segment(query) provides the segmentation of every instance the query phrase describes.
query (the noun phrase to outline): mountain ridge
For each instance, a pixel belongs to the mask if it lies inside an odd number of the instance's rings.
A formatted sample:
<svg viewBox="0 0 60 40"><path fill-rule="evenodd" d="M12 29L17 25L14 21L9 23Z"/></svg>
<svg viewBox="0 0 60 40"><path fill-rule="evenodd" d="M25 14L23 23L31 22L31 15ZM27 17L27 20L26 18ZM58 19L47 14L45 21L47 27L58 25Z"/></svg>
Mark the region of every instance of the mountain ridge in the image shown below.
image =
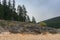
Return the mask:
<svg viewBox="0 0 60 40"><path fill-rule="evenodd" d="M45 22L47 25L48 26L56 28L60 28L60 24L59 26L60 22L60 16L57 16L59 17L55 17L44 21L41 22Z"/></svg>

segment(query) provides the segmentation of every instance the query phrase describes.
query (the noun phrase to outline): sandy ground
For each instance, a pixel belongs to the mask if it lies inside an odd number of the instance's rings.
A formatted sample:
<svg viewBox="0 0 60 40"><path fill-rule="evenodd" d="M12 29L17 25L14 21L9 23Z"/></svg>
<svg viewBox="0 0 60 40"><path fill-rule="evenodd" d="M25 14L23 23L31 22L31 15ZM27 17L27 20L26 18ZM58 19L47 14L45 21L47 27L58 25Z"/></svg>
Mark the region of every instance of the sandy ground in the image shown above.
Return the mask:
<svg viewBox="0 0 60 40"><path fill-rule="evenodd" d="M26 34L12 34L2 33L4 34L0 34L0 40L60 40L60 34L49 34L41 35L43 34L38 35Z"/></svg>

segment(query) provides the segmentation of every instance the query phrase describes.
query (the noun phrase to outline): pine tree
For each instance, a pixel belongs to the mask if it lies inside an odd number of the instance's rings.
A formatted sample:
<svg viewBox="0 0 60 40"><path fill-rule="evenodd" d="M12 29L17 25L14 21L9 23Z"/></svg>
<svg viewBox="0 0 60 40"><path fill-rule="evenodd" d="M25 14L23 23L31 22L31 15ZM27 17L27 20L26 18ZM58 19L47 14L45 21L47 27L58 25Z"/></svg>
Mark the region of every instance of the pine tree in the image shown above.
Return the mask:
<svg viewBox="0 0 60 40"><path fill-rule="evenodd" d="M7 5L7 1L5 0L3 0L3 5L6 6Z"/></svg>
<svg viewBox="0 0 60 40"><path fill-rule="evenodd" d="M8 17L10 21L12 18L12 11L11 4L11 0L8 0L8 9L7 13L8 11Z"/></svg>
<svg viewBox="0 0 60 40"><path fill-rule="evenodd" d="M26 21L26 22L30 22L30 19L28 15L27 14Z"/></svg>
<svg viewBox="0 0 60 40"><path fill-rule="evenodd" d="M13 0L13 10L15 13L15 0Z"/></svg>
<svg viewBox="0 0 60 40"><path fill-rule="evenodd" d="M23 22L26 22L26 18L27 14L25 13L27 13L26 9L24 5L21 7L19 4L17 9L19 16L19 20Z"/></svg>
<svg viewBox="0 0 60 40"><path fill-rule="evenodd" d="M36 23L36 21L34 17L32 17L32 23Z"/></svg>
<svg viewBox="0 0 60 40"><path fill-rule="evenodd" d="M7 1L5 0L3 0L2 4L3 2L3 19L5 19L6 21L7 17L7 7L6 9L7 5Z"/></svg>
<svg viewBox="0 0 60 40"><path fill-rule="evenodd" d="M8 3L9 9L11 6L11 0L9 0Z"/></svg>
<svg viewBox="0 0 60 40"><path fill-rule="evenodd" d="M0 4L1 4L1 0L0 0Z"/></svg>
<svg viewBox="0 0 60 40"><path fill-rule="evenodd" d="M23 12L23 18L24 22L26 22L26 18L27 14L26 15L27 12L25 6L24 5L22 6Z"/></svg>
<svg viewBox="0 0 60 40"><path fill-rule="evenodd" d="M22 17L23 13L23 10L21 6L19 4L17 10L19 16L18 20L23 22L23 15Z"/></svg>
<svg viewBox="0 0 60 40"><path fill-rule="evenodd" d="M11 14L12 18L10 19L15 20L15 0L11 1L13 2L12 7L12 16Z"/></svg>

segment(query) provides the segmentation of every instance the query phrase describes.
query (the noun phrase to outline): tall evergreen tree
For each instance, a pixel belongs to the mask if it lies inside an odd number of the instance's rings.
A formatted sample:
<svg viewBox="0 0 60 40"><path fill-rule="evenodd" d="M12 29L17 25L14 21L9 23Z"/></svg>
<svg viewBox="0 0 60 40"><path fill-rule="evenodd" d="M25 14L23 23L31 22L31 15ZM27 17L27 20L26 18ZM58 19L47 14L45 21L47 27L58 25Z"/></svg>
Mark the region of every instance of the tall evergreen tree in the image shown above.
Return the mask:
<svg viewBox="0 0 60 40"><path fill-rule="evenodd" d="M15 20L15 0L11 1L13 2L12 7L12 16L11 14L12 18L10 19Z"/></svg>
<svg viewBox="0 0 60 40"><path fill-rule="evenodd" d="M5 0L3 0L3 5L6 6L7 5L7 1Z"/></svg>
<svg viewBox="0 0 60 40"><path fill-rule="evenodd" d="M27 14L26 15L27 12L25 6L24 5L22 6L23 12L23 16L22 14L24 22L26 22L26 18Z"/></svg>
<svg viewBox="0 0 60 40"><path fill-rule="evenodd" d="M18 20L23 22L23 15L22 17L23 13L23 10L21 6L19 4L17 10L19 16Z"/></svg>
<svg viewBox="0 0 60 40"><path fill-rule="evenodd" d="M0 4L1 4L1 0L0 0Z"/></svg>
<svg viewBox="0 0 60 40"><path fill-rule="evenodd" d="M7 10L9 19L10 21L12 18L12 11L11 4L11 0L8 0L8 12Z"/></svg>
<svg viewBox="0 0 60 40"><path fill-rule="evenodd" d="M3 0L2 4L3 2L3 19L7 19L7 1L5 0Z"/></svg>
<svg viewBox="0 0 60 40"><path fill-rule="evenodd" d="M36 23L36 21L34 17L32 17L32 23Z"/></svg>
<svg viewBox="0 0 60 40"><path fill-rule="evenodd" d="M13 0L13 10L15 13L15 0Z"/></svg>
<svg viewBox="0 0 60 40"><path fill-rule="evenodd" d="M11 6L11 0L9 0L8 3L9 9Z"/></svg>
<svg viewBox="0 0 60 40"><path fill-rule="evenodd" d="M26 22L30 22L30 19L28 15L27 14L26 21Z"/></svg>

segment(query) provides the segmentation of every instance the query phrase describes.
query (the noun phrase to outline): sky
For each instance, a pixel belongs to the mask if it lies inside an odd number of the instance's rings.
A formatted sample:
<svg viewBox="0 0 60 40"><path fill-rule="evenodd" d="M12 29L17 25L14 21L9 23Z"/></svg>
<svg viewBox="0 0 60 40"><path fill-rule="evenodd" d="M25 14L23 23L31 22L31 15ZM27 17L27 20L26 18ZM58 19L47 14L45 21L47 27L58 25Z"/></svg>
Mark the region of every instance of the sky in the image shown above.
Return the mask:
<svg viewBox="0 0 60 40"><path fill-rule="evenodd" d="M18 5L25 5L27 12L27 13L32 20L32 16L34 16L37 22L42 21L55 17L60 16L60 0L15 0L16 2L16 9Z"/></svg>

